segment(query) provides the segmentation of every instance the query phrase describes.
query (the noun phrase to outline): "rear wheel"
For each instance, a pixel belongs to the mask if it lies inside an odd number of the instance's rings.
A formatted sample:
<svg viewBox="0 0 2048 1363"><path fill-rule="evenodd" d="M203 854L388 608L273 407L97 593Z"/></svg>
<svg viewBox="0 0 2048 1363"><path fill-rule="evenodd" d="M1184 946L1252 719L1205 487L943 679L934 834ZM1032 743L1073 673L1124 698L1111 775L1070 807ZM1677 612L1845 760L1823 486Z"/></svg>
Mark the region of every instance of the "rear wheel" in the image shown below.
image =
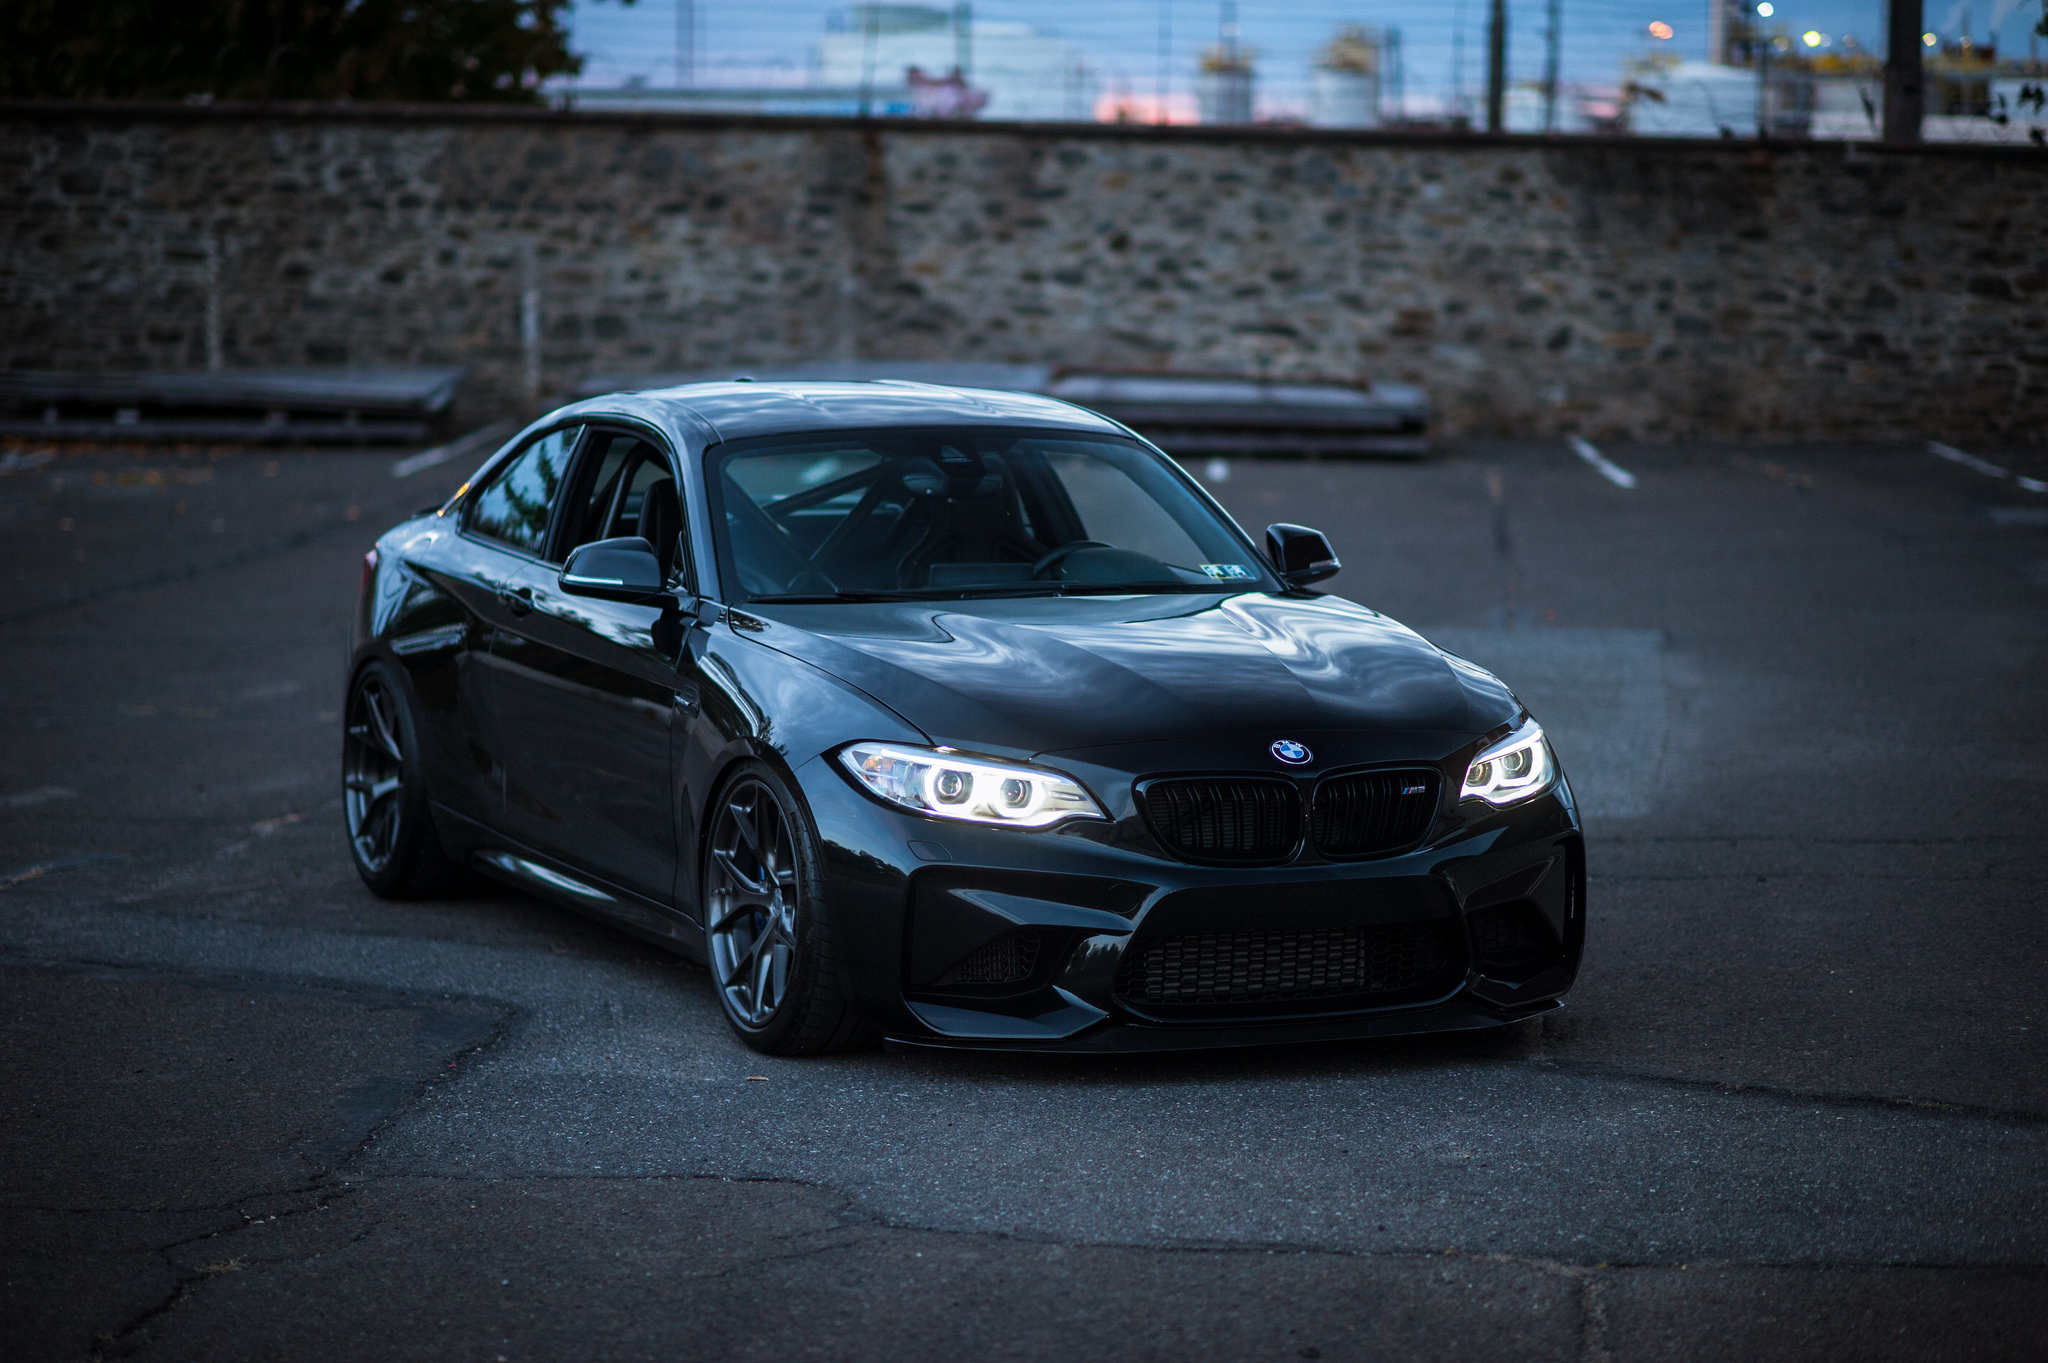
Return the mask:
<svg viewBox="0 0 2048 1363"><path fill-rule="evenodd" d="M836 1052L872 1044L878 1033L851 1008L842 991L816 836L801 805L780 777L764 764L749 761L732 776L710 808L703 874L707 956L714 986L729 1022L747 1045L764 1053L790 1055Z"/></svg>
<svg viewBox="0 0 2048 1363"><path fill-rule="evenodd" d="M351 686L346 707L343 764L344 809L352 859L361 878L374 893L387 898L420 898L454 889L464 877L443 853L429 814L414 722L401 681L387 665L375 661L360 671Z"/></svg>

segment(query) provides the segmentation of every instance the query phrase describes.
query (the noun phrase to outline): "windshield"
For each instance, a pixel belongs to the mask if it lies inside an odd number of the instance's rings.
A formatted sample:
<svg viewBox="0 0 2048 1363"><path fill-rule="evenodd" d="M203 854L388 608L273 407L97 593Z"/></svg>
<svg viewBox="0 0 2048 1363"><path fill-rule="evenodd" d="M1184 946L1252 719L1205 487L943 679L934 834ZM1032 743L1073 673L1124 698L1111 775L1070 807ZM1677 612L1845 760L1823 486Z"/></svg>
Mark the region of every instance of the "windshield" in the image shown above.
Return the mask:
<svg viewBox="0 0 2048 1363"><path fill-rule="evenodd" d="M710 478L722 507L716 518L725 577L752 601L1278 589L1277 583L1236 530L1156 456L1132 442L1070 433L937 430L851 432L751 442L714 457Z"/></svg>

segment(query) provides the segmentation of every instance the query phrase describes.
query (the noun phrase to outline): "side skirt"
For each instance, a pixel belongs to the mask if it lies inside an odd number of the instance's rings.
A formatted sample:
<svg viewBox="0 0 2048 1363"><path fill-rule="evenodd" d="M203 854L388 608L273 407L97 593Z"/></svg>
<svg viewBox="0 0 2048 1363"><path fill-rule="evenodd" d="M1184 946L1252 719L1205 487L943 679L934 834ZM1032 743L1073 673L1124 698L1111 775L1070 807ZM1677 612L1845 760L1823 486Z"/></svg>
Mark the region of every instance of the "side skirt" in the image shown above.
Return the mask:
<svg viewBox="0 0 2048 1363"><path fill-rule="evenodd" d="M678 911L601 882L521 846L478 823L438 805L433 808L437 825L460 824L464 837L460 840L472 849L467 860L478 873L672 951L700 965L706 962L702 926Z"/></svg>

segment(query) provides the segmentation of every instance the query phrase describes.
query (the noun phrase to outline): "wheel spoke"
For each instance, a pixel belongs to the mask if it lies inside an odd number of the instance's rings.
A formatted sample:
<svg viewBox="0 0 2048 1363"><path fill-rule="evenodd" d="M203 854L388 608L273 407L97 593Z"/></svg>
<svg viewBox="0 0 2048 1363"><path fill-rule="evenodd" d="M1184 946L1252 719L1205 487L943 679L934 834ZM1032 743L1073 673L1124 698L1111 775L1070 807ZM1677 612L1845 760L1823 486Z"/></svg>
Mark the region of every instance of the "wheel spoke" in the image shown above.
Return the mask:
<svg viewBox="0 0 2048 1363"><path fill-rule="evenodd" d="M752 986L752 1005L757 1020L764 1017L773 1007L767 993L769 980L775 957L774 952L757 950L754 955ZM765 934L757 942L766 940Z"/></svg>
<svg viewBox="0 0 2048 1363"><path fill-rule="evenodd" d="M729 988L736 987L742 974L746 971L750 963L757 959L768 938L765 932L755 935L746 948L735 956L729 971L722 980L723 987Z"/></svg>
<svg viewBox="0 0 2048 1363"><path fill-rule="evenodd" d="M381 688L367 689L364 694L365 708L370 725L374 732L374 742L394 761L403 764L402 752L389 717L385 712L386 698Z"/></svg>
<svg viewBox="0 0 2048 1363"><path fill-rule="evenodd" d="M371 805L395 792L402 786L402 778L395 776L387 777L379 781L363 776L353 775L345 778L344 786L347 791L368 797Z"/></svg>
<svg viewBox="0 0 2048 1363"><path fill-rule="evenodd" d="M744 899L735 903L713 921L710 930L715 933L727 932L736 921L743 917L767 909L769 917L774 918L772 907L767 901L760 899Z"/></svg>
<svg viewBox="0 0 2048 1363"><path fill-rule="evenodd" d="M394 839L397 811L397 803L386 801L365 812L356 841L365 854L365 859L379 864L390 853Z"/></svg>
<svg viewBox="0 0 2048 1363"><path fill-rule="evenodd" d="M722 849L714 849L713 859L729 880L743 890L752 902L764 902L773 895L773 885L765 878L749 875L740 868L735 852Z"/></svg>
<svg viewBox="0 0 2048 1363"><path fill-rule="evenodd" d="M735 829L751 854L758 861L763 859L762 844L756 825L755 810L746 808L736 801L728 805L728 813Z"/></svg>

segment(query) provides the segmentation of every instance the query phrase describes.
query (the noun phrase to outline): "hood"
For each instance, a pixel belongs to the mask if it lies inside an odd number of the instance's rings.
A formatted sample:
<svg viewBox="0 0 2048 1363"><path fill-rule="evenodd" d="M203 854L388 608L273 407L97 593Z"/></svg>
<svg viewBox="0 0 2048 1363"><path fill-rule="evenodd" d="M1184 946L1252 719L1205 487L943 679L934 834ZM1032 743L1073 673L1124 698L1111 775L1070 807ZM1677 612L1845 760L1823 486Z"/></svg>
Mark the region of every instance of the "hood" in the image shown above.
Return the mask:
<svg viewBox="0 0 2048 1363"><path fill-rule="evenodd" d="M1514 718L1520 708L1504 686L1484 671L1443 653L1401 624L1341 598L1205 594L1108 598L1087 597L750 607L739 620L755 640L818 666L877 698L941 745L1014 754L1035 754L1254 732L1278 736L1360 731L1483 734Z"/></svg>

